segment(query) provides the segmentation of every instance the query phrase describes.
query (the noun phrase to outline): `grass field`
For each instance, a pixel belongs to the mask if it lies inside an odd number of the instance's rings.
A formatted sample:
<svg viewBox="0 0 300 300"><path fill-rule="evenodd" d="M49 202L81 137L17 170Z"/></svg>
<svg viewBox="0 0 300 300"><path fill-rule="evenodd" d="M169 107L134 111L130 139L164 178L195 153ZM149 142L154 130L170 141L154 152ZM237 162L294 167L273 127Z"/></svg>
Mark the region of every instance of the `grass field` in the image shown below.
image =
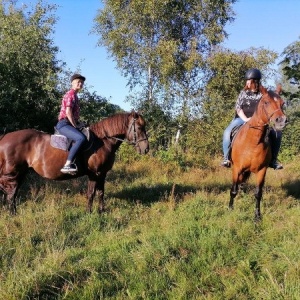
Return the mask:
<svg viewBox="0 0 300 300"><path fill-rule="evenodd" d="M34 174L30 174L18 198L18 215L12 218L4 207L0 211L0 299L76 299L80 300L103 299L280 299L300 299L300 230L300 170L299 157L285 165L282 171L268 170L262 205L262 222L254 222L254 178L251 177L245 192L237 195L234 211L228 210L229 192L231 181L231 171L218 166L219 161L212 161L209 169L191 168L183 172L175 165L166 165L149 158L126 165L117 162L106 180L106 203L107 211L100 216L95 212L87 215L85 195L86 178L59 183L37 179Z"/></svg>

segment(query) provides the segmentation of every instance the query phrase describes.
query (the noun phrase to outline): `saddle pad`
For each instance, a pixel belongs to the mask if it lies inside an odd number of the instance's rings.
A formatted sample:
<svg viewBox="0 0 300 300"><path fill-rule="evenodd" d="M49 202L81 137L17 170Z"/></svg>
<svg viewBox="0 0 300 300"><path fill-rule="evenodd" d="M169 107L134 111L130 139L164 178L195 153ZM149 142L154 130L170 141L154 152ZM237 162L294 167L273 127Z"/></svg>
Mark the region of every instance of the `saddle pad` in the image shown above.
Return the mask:
<svg viewBox="0 0 300 300"><path fill-rule="evenodd" d="M52 136L51 134L50 144L52 147L63 150L68 151L68 150L70 146L71 140L69 140L66 136L58 134L53 134Z"/></svg>

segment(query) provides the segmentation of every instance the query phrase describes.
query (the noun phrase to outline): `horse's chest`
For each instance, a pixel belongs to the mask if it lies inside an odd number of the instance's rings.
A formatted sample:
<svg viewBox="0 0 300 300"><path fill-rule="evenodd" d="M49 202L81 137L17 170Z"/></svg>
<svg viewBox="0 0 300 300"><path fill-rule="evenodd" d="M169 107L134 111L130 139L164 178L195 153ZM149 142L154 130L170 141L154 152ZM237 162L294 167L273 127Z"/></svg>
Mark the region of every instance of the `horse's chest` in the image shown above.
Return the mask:
<svg viewBox="0 0 300 300"><path fill-rule="evenodd" d="M88 164L90 168L95 170L100 171L103 169L104 169L108 170L112 168L115 158L115 154L104 150L105 149L100 149L102 150L98 151L91 156L88 161Z"/></svg>

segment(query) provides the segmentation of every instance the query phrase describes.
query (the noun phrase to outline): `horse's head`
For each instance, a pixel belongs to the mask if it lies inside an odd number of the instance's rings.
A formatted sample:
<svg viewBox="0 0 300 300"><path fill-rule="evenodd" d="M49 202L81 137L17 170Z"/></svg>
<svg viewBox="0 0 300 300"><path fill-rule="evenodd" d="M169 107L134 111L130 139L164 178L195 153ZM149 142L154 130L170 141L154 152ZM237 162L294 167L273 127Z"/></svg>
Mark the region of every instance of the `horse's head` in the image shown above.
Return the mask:
<svg viewBox="0 0 300 300"><path fill-rule="evenodd" d="M260 107L261 112L261 116L266 125L267 124L268 124L275 130L281 131L287 123L287 119L282 109L284 104L284 102L280 96L281 90L281 85L278 85L276 91L269 91L265 88L261 86L260 92L262 93L262 97L258 106L259 109Z"/></svg>
<svg viewBox="0 0 300 300"><path fill-rule="evenodd" d="M137 152L140 154L146 154L149 150L149 145L148 138L145 127L146 124L145 121L141 115L135 112L132 112L129 116L129 124L126 136L126 139L135 147Z"/></svg>

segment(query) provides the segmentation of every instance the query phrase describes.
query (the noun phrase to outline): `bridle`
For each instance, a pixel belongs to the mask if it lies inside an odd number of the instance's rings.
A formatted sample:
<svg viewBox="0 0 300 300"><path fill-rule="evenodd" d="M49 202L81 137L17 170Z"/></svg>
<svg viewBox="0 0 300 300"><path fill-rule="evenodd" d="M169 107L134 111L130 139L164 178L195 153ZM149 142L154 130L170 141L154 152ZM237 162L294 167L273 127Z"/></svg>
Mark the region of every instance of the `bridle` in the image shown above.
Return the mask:
<svg viewBox="0 0 300 300"><path fill-rule="evenodd" d="M263 106L263 110L266 116L268 121L267 124L271 124L270 123L272 117L276 112L281 110L282 109L277 109L273 111L270 115L271 116L269 116L267 111L265 107L266 106Z"/></svg>
<svg viewBox="0 0 300 300"><path fill-rule="evenodd" d="M265 123L262 125L253 126L249 126L250 128L254 128L259 129L261 127L269 126L270 124L271 119L274 114L278 111L283 110L281 109L277 109L275 110L269 115L265 107L265 105L263 105L262 109L265 114L267 118L267 123Z"/></svg>
<svg viewBox="0 0 300 300"><path fill-rule="evenodd" d="M122 142L126 142L131 145L134 145L134 147L137 147L139 143L140 142L146 140L147 140L147 133L145 137L146 138L137 139L136 123L137 119L138 118L133 118L130 125L129 124L128 130L126 136L130 136L131 132L133 136L133 139L131 140L126 139L128 138L123 139L116 137L109 137Z"/></svg>

